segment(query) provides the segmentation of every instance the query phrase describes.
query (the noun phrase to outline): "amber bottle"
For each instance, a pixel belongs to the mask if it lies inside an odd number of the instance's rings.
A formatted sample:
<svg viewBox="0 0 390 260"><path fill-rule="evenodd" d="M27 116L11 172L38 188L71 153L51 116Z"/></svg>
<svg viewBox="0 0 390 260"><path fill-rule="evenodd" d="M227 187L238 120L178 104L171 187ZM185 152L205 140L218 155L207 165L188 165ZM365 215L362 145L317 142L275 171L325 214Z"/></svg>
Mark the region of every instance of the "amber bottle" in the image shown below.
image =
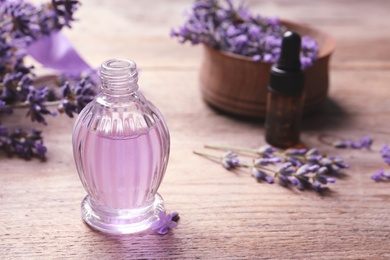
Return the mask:
<svg viewBox="0 0 390 260"><path fill-rule="evenodd" d="M295 146L300 143L300 136L302 113L303 104L304 76L300 61L301 39L300 35L291 31L287 31L283 37L280 58L272 67L270 73L270 79L268 88L267 107L265 126L265 138L268 144L281 148L286 148Z"/></svg>

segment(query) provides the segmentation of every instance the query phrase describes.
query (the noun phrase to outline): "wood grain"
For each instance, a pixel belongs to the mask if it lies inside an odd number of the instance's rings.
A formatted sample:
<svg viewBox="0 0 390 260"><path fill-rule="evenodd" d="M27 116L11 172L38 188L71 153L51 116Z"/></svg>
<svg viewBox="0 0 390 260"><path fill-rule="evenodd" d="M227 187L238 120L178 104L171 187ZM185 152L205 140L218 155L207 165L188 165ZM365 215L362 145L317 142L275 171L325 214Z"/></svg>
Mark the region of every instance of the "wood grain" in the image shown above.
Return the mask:
<svg viewBox="0 0 390 260"><path fill-rule="evenodd" d="M390 108L388 104L390 76L390 22L388 18L390 2L385 0L363 1L334 0L328 1L312 1L306 0L248 1L255 11L309 24L331 33L336 38L336 50L331 63L331 83L329 97L320 111L305 118L302 138L308 146L315 147L326 153L342 156L351 166L324 197L309 191L302 192L257 182L246 171L228 172L219 165L192 154L193 150L204 150L203 144L227 144L254 147L264 144L264 131L263 122L230 117L211 109L201 99L198 80L201 61L201 47L181 46L168 36L170 28L183 22L182 12L191 5L191 1L109 1L85 0L78 15L80 20L67 34L83 56L95 67L107 58L122 57L134 59L141 68L140 87L146 96L160 108L166 119L171 132L171 156L166 175L159 192L164 197L168 211L178 211L181 217L178 227L164 237L148 232L140 234L114 237L95 232L82 222L80 214L80 203L85 194L77 175L72 156L71 135L73 120L66 118L50 118L48 127L31 124L24 116L24 111L18 111L19 119L1 117L2 123L15 126L24 125L44 130L46 144L49 148L47 162L25 161L0 155L0 259L390 259L390 183L373 183L369 177L380 167L387 169L378 153L382 144L390 141ZM336 150L320 140L324 134L356 139L368 133L375 139L372 151Z"/></svg>

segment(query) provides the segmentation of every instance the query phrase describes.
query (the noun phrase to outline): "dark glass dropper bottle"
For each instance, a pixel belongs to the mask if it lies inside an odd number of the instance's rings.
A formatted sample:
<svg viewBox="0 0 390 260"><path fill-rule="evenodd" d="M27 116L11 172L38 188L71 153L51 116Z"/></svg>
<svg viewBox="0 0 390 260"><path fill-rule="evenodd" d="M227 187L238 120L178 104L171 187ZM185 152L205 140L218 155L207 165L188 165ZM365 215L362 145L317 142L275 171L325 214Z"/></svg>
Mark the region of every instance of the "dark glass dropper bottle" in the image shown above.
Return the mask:
<svg viewBox="0 0 390 260"><path fill-rule="evenodd" d="M284 34L282 41L281 54L279 60L272 67L270 73L270 79L268 88L267 107L266 119L265 124L266 140L270 145L281 148L287 148L297 145L300 141L300 133L303 102L304 78L304 74L302 70L300 61L301 39L300 35L294 32L288 31Z"/></svg>

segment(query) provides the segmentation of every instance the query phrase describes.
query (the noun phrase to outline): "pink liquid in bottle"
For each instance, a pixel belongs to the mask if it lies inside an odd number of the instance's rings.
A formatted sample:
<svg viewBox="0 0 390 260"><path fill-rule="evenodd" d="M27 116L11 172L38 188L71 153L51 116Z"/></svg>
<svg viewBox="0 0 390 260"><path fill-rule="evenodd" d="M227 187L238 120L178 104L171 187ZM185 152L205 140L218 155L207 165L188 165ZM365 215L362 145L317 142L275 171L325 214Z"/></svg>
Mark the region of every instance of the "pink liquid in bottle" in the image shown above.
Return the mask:
<svg viewBox="0 0 390 260"><path fill-rule="evenodd" d="M152 128L149 132L136 137L131 137L113 138L102 136L95 132L92 132L81 141L83 148L81 156L89 159L82 162L85 175L85 181L90 191L93 202L96 206L104 205L103 206L115 209L127 209L136 208L149 205L153 202L155 193L159 185L161 178L160 173L164 166L163 138L156 128Z"/></svg>

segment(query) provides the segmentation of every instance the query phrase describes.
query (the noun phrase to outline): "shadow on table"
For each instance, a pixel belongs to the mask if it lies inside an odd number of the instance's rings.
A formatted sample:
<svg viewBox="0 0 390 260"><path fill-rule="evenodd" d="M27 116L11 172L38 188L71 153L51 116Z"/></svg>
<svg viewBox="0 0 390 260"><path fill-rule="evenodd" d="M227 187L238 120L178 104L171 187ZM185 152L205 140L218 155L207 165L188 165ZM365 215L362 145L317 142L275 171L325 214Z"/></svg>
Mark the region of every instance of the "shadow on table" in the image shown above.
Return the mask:
<svg viewBox="0 0 390 260"><path fill-rule="evenodd" d="M330 98L328 96L320 108L308 114L304 115L302 125L302 130L318 131L321 130L322 132L334 130L342 127L350 121L350 119L348 115L341 105ZM239 122L245 123L249 123L264 127L265 118L257 118L234 115L221 110L211 105L207 104L213 111L220 115L225 116Z"/></svg>
<svg viewBox="0 0 390 260"><path fill-rule="evenodd" d="M340 104L336 103L335 101L328 97L324 102L322 106L317 110L311 113L304 116L302 124L302 129L305 130L326 132L327 131L333 131L337 129L341 128L350 123L351 119L350 117L343 108Z"/></svg>
<svg viewBox="0 0 390 260"><path fill-rule="evenodd" d="M179 248L183 246L184 241L179 236L175 235L176 228L171 230L165 235L160 235L148 230L139 233L123 235L111 235L102 233L91 228L86 224L85 224L93 233L93 244L98 249L92 252L88 255L94 259L103 259L109 254L116 259L123 259L127 258L136 259L169 259L173 256L178 256L182 253Z"/></svg>

